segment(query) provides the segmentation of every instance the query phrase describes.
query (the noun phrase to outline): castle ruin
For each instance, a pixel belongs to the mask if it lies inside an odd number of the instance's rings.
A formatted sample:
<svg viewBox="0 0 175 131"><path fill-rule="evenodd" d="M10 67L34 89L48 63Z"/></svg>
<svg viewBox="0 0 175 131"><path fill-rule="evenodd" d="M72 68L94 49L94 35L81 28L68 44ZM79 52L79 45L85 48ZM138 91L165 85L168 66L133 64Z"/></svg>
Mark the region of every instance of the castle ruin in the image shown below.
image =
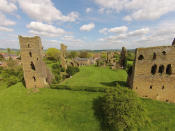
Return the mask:
<svg viewBox="0 0 175 131"><path fill-rule="evenodd" d="M134 65L133 65L131 74L129 74L128 79L128 83L131 88L139 95L142 97L146 97L162 101L171 102L175 103L175 46L159 46L157 47L141 48L137 48L135 52L135 60Z"/></svg>
<svg viewBox="0 0 175 131"><path fill-rule="evenodd" d="M49 85L47 84L51 82L51 73L44 62L43 59L44 54L43 49L41 42L40 36L39 38L38 36L32 37L25 37L19 36L20 50L21 58L23 67L25 83L26 84L26 88L43 88Z"/></svg>
<svg viewBox="0 0 175 131"><path fill-rule="evenodd" d="M61 64L62 66L66 71L67 67L66 58L66 54L67 46L66 46L63 44L61 44Z"/></svg>

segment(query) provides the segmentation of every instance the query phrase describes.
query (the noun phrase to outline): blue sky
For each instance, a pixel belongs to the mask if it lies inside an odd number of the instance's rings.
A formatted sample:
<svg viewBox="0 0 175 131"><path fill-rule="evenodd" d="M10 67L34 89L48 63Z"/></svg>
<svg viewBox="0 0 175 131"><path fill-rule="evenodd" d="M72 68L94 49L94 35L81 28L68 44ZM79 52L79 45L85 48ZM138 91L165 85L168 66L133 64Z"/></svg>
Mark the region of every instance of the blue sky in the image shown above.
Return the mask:
<svg viewBox="0 0 175 131"><path fill-rule="evenodd" d="M61 42L67 45L69 49L118 49L124 46L131 49L141 47L165 45L170 45L175 36L175 0L0 0L0 48L19 48L18 35L27 36L33 36L37 35L41 37L44 48L54 47L59 48Z"/></svg>

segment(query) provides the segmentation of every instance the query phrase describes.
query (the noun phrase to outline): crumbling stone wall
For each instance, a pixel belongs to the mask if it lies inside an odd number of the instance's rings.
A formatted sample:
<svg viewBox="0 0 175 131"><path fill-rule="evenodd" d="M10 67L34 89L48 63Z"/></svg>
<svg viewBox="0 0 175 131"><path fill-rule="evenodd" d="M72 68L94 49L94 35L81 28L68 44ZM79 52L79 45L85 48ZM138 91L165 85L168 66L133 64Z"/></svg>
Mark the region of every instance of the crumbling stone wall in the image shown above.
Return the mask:
<svg viewBox="0 0 175 131"><path fill-rule="evenodd" d="M173 46L158 46L160 47L140 48L136 49L136 55L134 64L132 69L132 73L128 78L128 83L131 88L141 96L163 101L175 102L175 47Z"/></svg>
<svg viewBox="0 0 175 131"><path fill-rule="evenodd" d="M61 44L61 64L64 69L67 69L66 54L67 46L66 46L63 44Z"/></svg>
<svg viewBox="0 0 175 131"><path fill-rule="evenodd" d="M47 86L48 86L48 82L51 82L51 72L47 69L46 65L43 61L43 57L44 55L40 37L37 36L33 37L25 37L19 36L20 50L21 58L23 67L25 83L26 84L26 88L43 88Z"/></svg>

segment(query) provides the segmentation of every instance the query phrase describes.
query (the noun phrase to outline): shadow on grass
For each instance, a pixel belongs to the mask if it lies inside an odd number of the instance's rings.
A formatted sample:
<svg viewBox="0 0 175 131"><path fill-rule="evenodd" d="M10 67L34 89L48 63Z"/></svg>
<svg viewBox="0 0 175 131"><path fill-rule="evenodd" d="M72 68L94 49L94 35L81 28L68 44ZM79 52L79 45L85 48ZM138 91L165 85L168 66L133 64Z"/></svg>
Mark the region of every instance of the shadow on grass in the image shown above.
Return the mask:
<svg viewBox="0 0 175 131"><path fill-rule="evenodd" d="M127 87L127 83L124 81L114 81L110 82L101 82L101 84L106 86L113 87L117 87L115 86L119 85L123 87Z"/></svg>
<svg viewBox="0 0 175 131"><path fill-rule="evenodd" d="M100 127L101 129L99 130L104 131L109 131L109 127L107 126L106 121L104 116L105 116L101 107L102 107L103 99L103 97L99 97L95 99L94 98L93 105L94 114L96 118L100 123Z"/></svg>

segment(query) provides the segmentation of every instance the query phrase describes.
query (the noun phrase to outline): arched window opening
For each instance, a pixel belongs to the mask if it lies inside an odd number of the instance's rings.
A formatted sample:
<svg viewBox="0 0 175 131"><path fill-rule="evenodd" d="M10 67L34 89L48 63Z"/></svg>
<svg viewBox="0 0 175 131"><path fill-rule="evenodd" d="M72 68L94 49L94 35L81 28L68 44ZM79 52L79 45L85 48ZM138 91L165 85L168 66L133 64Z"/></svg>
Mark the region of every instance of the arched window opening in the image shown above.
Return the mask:
<svg viewBox="0 0 175 131"><path fill-rule="evenodd" d="M152 89L152 85L150 85L150 89Z"/></svg>
<svg viewBox="0 0 175 131"><path fill-rule="evenodd" d="M165 88L163 84L162 89L163 90Z"/></svg>
<svg viewBox="0 0 175 131"><path fill-rule="evenodd" d="M32 57L32 53L30 52L29 51L29 56Z"/></svg>
<svg viewBox="0 0 175 131"><path fill-rule="evenodd" d="M34 82L36 82L36 77L34 75L33 78Z"/></svg>
<svg viewBox="0 0 175 131"><path fill-rule="evenodd" d="M166 52L164 51L161 53L164 55L166 55Z"/></svg>
<svg viewBox="0 0 175 131"><path fill-rule="evenodd" d="M141 54L138 58L138 60L143 60L144 58L143 54L142 56Z"/></svg>
<svg viewBox="0 0 175 131"><path fill-rule="evenodd" d="M159 68L159 72L161 75L164 71L164 65L160 65Z"/></svg>
<svg viewBox="0 0 175 131"><path fill-rule="evenodd" d="M156 58L156 53L154 51L153 56L153 60L157 59Z"/></svg>
<svg viewBox="0 0 175 131"><path fill-rule="evenodd" d="M172 73L172 69L171 64L168 64L166 70L166 74L171 75Z"/></svg>
<svg viewBox="0 0 175 131"><path fill-rule="evenodd" d="M28 44L28 48L30 48L30 44Z"/></svg>
<svg viewBox="0 0 175 131"><path fill-rule="evenodd" d="M30 66L31 64L31 69L34 70L35 70L35 67L32 61L31 63Z"/></svg>
<svg viewBox="0 0 175 131"><path fill-rule="evenodd" d="M154 75L155 74L157 69L157 65L155 65L157 64L153 65L151 69L151 73Z"/></svg>

